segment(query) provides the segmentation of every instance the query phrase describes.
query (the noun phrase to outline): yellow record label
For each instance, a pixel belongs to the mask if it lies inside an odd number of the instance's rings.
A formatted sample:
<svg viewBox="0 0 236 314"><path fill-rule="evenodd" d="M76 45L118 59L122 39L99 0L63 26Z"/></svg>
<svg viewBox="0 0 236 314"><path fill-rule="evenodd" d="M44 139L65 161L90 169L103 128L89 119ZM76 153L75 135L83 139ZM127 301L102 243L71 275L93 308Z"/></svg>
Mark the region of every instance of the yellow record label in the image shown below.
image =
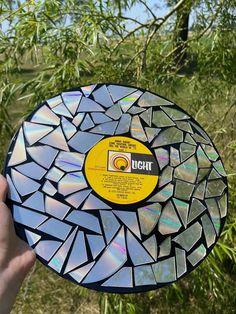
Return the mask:
<svg viewBox="0 0 236 314"><path fill-rule="evenodd" d="M113 136L102 140L93 147L88 154L85 163L85 171L86 177L93 190L101 197L114 203L121 204L130 204L138 202L146 198L152 193L158 182L158 168L156 160L150 150L144 145L138 141L128 137L120 136Z"/></svg>

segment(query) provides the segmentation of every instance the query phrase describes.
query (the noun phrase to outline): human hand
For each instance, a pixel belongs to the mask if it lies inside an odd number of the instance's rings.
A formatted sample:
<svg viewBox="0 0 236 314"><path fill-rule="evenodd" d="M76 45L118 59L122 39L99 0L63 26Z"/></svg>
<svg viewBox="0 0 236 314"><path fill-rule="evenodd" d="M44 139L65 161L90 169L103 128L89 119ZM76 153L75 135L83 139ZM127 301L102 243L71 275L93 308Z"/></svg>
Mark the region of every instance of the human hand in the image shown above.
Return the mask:
<svg viewBox="0 0 236 314"><path fill-rule="evenodd" d="M9 314L13 305L17 294L24 279L35 262L35 253L29 246L16 235L10 209L6 206L5 201L8 189L8 185L6 179L0 174L0 314Z"/></svg>

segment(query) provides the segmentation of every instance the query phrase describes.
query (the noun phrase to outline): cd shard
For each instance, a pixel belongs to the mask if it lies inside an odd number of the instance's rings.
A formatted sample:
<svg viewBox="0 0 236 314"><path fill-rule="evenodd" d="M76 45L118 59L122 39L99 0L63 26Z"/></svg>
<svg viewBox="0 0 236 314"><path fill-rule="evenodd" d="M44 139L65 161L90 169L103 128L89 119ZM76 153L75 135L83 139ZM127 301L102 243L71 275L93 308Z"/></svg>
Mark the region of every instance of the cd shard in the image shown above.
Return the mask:
<svg viewBox="0 0 236 314"><path fill-rule="evenodd" d="M132 281L132 268L130 267L123 267L116 273L102 284L102 286L115 287L122 287L126 288L131 287L133 286Z"/></svg>
<svg viewBox="0 0 236 314"><path fill-rule="evenodd" d="M83 281L83 283L87 283L96 282L106 278L112 275L113 274L123 266L127 259L126 247L124 233L124 228L121 228L117 235L104 251L103 253Z"/></svg>
<svg viewBox="0 0 236 314"><path fill-rule="evenodd" d="M64 272L64 274L69 272L76 268L87 261L88 260L85 242L84 232L80 231L78 231L71 251L69 255L69 258L66 265Z"/></svg>
<svg viewBox="0 0 236 314"><path fill-rule="evenodd" d="M12 152L11 151L10 159L8 163L9 168L11 166L13 166L19 164L25 161L26 161L27 157L26 158L25 144L22 127L20 129L16 139L14 148Z"/></svg>

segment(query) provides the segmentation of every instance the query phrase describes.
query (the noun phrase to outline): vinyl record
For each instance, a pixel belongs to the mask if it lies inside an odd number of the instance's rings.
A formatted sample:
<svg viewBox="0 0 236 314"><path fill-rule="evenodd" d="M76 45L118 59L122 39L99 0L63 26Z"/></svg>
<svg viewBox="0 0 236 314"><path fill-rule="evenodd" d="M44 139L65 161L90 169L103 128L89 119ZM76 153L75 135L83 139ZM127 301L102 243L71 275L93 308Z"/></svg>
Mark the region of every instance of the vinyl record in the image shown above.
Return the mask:
<svg viewBox="0 0 236 314"><path fill-rule="evenodd" d="M17 234L34 249L40 261L61 276L85 287L101 291L124 293L152 290L174 282L192 271L208 255L221 233L227 212L227 181L223 165L219 155L210 138L194 119L174 103L156 94L140 88L110 84L95 84L63 92L39 105L22 124L11 142L5 163L5 173L9 186L8 204L12 211Z"/></svg>

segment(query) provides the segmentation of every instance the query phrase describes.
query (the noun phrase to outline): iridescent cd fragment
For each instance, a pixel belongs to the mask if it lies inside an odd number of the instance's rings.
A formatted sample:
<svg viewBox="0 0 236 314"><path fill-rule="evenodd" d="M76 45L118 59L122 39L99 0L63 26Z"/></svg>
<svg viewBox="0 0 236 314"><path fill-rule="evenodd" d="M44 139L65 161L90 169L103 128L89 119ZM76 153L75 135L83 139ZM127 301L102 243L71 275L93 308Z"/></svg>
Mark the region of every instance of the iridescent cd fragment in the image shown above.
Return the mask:
<svg viewBox="0 0 236 314"><path fill-rule="evenodd" d="M12 140L6 157L4 173L8 181L9 189L7 202L12 212L17 234L33 248L41 262L62 277L82 286L100 291L127 293L146 291L159 288L174 282L192 271L210 253L222 231L227 212L228 189L225 170L219 154L208 135L192 117L174 103L154 93L140 88L110 84L94 84L63 92L45 101L34 110L22 124Z"/></svg>

